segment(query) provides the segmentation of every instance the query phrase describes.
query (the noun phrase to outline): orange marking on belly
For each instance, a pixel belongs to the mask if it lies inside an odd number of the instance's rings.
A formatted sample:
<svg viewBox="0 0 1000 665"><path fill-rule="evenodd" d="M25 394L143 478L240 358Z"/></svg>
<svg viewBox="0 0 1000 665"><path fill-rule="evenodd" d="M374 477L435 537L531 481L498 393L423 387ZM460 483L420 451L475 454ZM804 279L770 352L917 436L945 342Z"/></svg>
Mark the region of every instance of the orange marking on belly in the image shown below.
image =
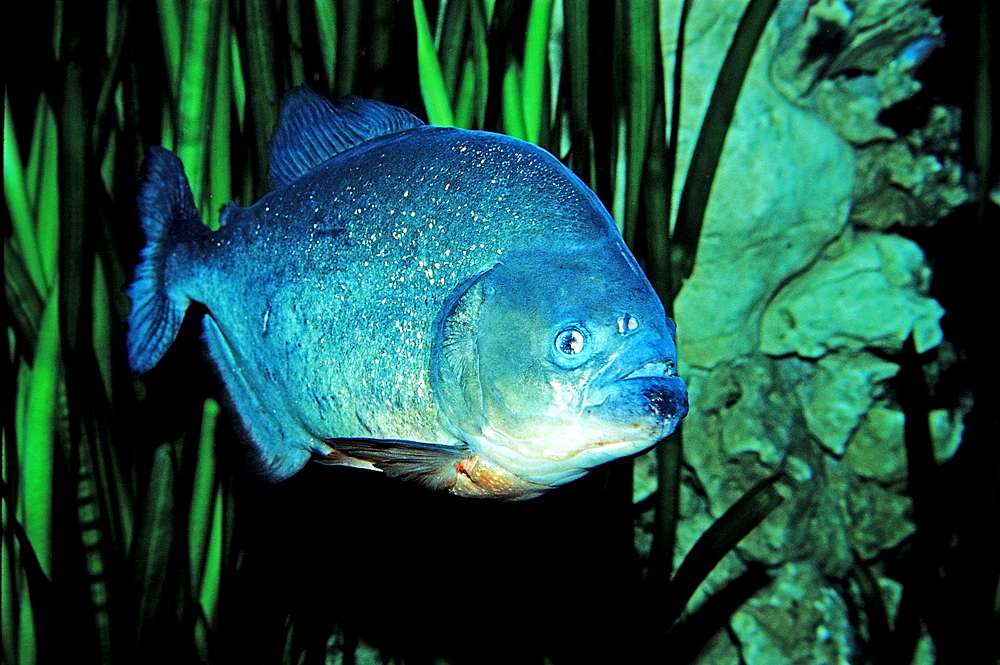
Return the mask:
<svg viewBox="0 0 1000 665"><path fill-rule="evenodd" d="M471 474L475 466L475 458L470 458L455 463L455 468L457 472L463 475L471 481L475 482Z"/></svg>
<svg viewBox="0 0 1000 665"><path fill-rule="evenodd" d="M486 497L502 499L518 499L533 496L548 488L524 480L504 469L496 466L490 462L474 456L454 463L458 481L449 491L460 496L477 497Z"/></svg>

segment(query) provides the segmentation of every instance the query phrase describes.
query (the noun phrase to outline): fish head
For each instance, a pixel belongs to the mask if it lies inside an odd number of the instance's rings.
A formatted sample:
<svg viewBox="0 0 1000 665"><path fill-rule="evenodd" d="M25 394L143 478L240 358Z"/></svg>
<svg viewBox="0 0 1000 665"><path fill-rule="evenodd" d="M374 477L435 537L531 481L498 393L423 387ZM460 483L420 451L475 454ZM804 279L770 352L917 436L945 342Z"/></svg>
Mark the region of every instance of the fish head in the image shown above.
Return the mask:
<svg viewBox="0 0 1000 665"><path fill-rule="evenodd" d="M585 474L589 469L617 458L640 453L671 433L687 412L687 390L675 373L677 361L673 322L666 317L661 302L624 246L618 256L610 259L586 248L566 253L536 251L505 259L487 272L459 286L445 304L438 322L432 372L436 395L448 428L482 455L527 482L547 486L561 485Z"/></svg>

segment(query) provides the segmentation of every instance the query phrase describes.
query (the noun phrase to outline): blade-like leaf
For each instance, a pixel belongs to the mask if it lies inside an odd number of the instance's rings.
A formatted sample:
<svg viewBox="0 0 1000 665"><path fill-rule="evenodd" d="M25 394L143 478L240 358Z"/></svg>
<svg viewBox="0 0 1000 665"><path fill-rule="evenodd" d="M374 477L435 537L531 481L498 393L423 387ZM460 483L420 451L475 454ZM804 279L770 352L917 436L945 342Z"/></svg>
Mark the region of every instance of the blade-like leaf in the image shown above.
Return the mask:
<svg viewBox="0 0 1000 665"><path fill-rule="evenodd" d="M777 477L763 479L735 503L704 532L685 557L667 588L666 596L659 620L660 626L673 626L698 587L725 556L764 519L782 503L783 499L774 487Z"/></svg>
<svg viewBox="0 0 1000 665"><path fill-rule="evenodd" d="M540 140L543 126L548 124L548 114L545 103L547 90L546 83L546 60L552 9L552 0L533 0L529 16L525 46L523 70L521 78L521 93L523 101L524 135L527 140L537 144Z"/></svg>
<svg viewBox="0 0 1000 665"><path fill-rule="evenodd" d="M522 88L520 81L521 75L517 63L512 61L508 66L503 79L503 131L512 136L527 140L527 134L523 112L524 110Z"/></svg>
<svg viewBox="0 0 1000 665"><path fill-rule="evenodd" d="M213 443L215 426L219 413L219 405L215 400L209 399L204 402L203 409L201 430L199 439L189 521L189 543L188 552L191 569L191 576L194 587L193 596L197 596L203 582L206 551L212 525L212 504L216 486L216 468Z"/></svg>
<svg viewBox="0 0 1000 665"><path fill-rule="evenodd" d="M413 6L417 39L417 58L420 87L429 122L436 125L450 126L454 125L454 114L448 97L447 90L431 33L428 18L423 0L413 0Z"/></svg>
<svg viewBox="0 0 1000 665"><path fill-rule="evenodd" d="M60 368L60 346L59 301L57 289L54 289L45 306L31 370L23 387L27 392L24 416L17 434L19 446L18 458L22 465L21 485L22 493L19 504L26 533L32 545L43 573L51 579L52 569L52 485L55 460L55 411L58 400Z"/></svg>
<svg viewBox="0 0 1000 665"><path fill-rule="evenodd" d="M24 169L19 150L9 102L5 93L4 154L4 163L3 170L5 198L14 232L13 239L19 248L23 264L37 291L42 294L47 290L42 257L37 242L35 224Z"/></svg>
<svg viewBox="0 0 1000 665"><path fill-rule="evenodd" d="M317 23L316 27L318 34L323 67L326 74L326 83L329 90L335 90L336 75L338 62L337 52L338 44L338 37L336 11L334 3L327 0L314 0L314 10Z"/></svg>
<svg viewBox="0 0 1000 665"><path fill-rule="evenodd" d="M138 626L140 637L152 630L152 620L163 595L163 585L166 575L173 540L174 482L174 464L170 444L164 443L157 448L154 457L143 516L141 533L135 542L134 559L140 587Z"/></svg>

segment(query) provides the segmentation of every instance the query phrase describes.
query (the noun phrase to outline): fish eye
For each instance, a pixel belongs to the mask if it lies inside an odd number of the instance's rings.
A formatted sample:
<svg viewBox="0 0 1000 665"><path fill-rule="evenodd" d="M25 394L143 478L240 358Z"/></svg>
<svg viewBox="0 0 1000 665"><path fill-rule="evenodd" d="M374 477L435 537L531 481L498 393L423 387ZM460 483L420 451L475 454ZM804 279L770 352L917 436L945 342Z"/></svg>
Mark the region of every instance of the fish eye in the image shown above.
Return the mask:
<svg viewBox="0 0 1000 665"><path fill-rule="evenodd" d="M565 326L554 336L550 353L550 360L555 364L565 370L573 370L585 364L594 354L594 341L586 327L578 323L574 323Z"/></svg>
<svg viewBox="0 0 1000 665"><path fill-rule="evenodd" d="M586 342L584 334L579 330L575 328L568 328L559 332L556 336L554 341L554 345L557 352L564 356L570 357L578 355L583 352Z"/></svg>

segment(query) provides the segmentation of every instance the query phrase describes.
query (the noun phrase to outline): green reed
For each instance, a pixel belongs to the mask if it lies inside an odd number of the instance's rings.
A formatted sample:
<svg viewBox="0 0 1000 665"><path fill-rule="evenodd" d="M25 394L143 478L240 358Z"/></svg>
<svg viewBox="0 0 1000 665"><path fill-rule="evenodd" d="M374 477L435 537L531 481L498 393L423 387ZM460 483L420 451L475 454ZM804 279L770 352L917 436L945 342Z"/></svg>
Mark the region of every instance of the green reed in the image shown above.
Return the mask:
<svg viewBox="0 0 1000 665"><path fill-rule="evenodd" d="M58 211L47 204L55 176L57 152L43 148L55 145L55 126L50 108L42 98L38 101L28 161L22 162L9 101L5 95L4 162L4 189L14 234L5 245L6 290L9 302L13 296L22 306L14 315L30 340L23 359L13 360L15 341L12 329L7 329L16 388L13 394L13 419L4 428L4 523L3 576L4 598L3 625L5 660L14 664L35 661L37 636L30 587L36 591L52 577L53 474L57 449L58 406L63 388L60 373L60 330L58 287L55 277L57 266ZM37 567L35 579L30 581L25 560ZM15 532L12 526L15 522L24 530Z"/></svg>

